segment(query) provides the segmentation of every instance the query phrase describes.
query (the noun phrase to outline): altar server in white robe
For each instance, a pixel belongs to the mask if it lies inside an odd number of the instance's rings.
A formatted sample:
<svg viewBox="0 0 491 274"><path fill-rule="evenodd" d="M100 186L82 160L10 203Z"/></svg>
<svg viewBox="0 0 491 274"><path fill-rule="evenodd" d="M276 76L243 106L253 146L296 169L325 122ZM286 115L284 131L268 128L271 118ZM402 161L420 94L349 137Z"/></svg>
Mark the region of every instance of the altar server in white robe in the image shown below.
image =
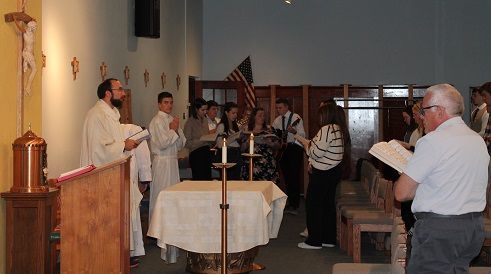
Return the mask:
<svg viewBox="0 0 491 274"><path fill-rule="evenodd" d="M173 98L171 93L167 92L161 92L158 96L158 106L159 110L149 124L149 129L151 136L150 146L153 157L152 167L153 177L152 184L150 190L149 218L151 223L153 210L156 205L157 199L160 192L167 187L176 184L180 182L179 171L177 156L178 151L184 147L186 139L182 130L179 126L179 118L171 115L173 107ZM162 250L161 258L170 263L174 263L177 259L177 247L166 246L166 251Z"/></svg>
<svg viewBox="0 0 491 274"><path fill-rule="evenodd" d="M125 152L129 152L137 148L139 143L133 140L125 138L123 128L119 122L120 116L119 112L117 108L121 107L125 95L124 90L119 80L111 78L101 83L98 88L97 93L99 100L87 113L83 128L80 165L83 166L91 164L96 166L100 166L119 159L125 157ZM130 211L132 227L135 227L136 217L136 210L141 199L141 193L139 193L138 186L132 182L130 186L131 213ZM133 233L130 233L130 249L135 253L140 253L142 252L135 252L135 246Z"/></svg>
<svg viewBox="0 0 491 274"><path fill-rule="evenodd" d="M130 172L132 187L131 186L132 196L132 233L134 248L129 252L131 257L145 255L144 245L143 241L139 206L143 196L138 189L138 182L151 182L152 178L150 151L146 140L142 140L136 148L130 151L125 151L125 155L131 155L130 166ZM143 130L142 127L132 124L122 124L125 139L127 138Z"/></svg>

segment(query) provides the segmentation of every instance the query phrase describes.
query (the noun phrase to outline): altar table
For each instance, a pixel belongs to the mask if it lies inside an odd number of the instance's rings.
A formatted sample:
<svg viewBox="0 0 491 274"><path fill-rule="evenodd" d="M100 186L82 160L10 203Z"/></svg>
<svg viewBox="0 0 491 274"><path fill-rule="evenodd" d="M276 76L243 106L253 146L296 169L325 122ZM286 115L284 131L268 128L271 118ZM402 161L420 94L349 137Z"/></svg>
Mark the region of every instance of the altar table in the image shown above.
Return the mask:
<svg viewBox="0 0 491 274"><path fill-rule="evenodd" d="M221 253L221 210L219 206L221 202L221 181L184 181L161 191L155 204L147 235L158 239L157 245L165 250L166 244L197 253ZM228 181L227 188L228 203L230 206L228 210L228 253L233 253L245 251L254 247L267 244L270 238L276 238L283 218L283 210L285 206L287 197L272 181Z"/></svg>

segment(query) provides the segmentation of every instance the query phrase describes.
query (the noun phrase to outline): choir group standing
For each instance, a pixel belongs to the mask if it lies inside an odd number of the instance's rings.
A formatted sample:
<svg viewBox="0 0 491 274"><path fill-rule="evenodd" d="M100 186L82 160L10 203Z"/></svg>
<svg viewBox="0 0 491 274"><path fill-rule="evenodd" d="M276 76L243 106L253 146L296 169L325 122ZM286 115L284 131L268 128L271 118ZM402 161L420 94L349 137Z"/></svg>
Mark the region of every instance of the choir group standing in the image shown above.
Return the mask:
<svg viewBox="0 0 491 274"><path fill-rule="evenodd" d="M161 190L180 181L177 157L177 152L185 147L189 150L189 160L193 180L212 180L211 163L220 161L223 139L227 139L227 160L238 164L226 172L230 180L249 179L249 173L247 168L249 159L243 159L241 153L247 151L247 139L252 132L256 140L253 153L261 155L255 162L253 173L254 180L265 180L278 183L282 172L288 197L287 212L295 214L299 205L300 193L300 170L298 166L302 161L304 151L309 157L310 186L307 193L312 193L307 201L307 226L311 232L305 244L314 247L324 244L335 245L334 203L333 199L336 185L341 176L341 163L348 151L344 147L350 142L343 111L337 112L335 102L319 108L320 131L311 142L304 139L305 133L301 117L291 111L288 100L279 98L276 102L276 109L279 115L273 122L272 126L267 125L265 109L259 108L252 109L246 119L237 122L238 105L229 101L224 105L221 119L217 119L218 104L213 101L207 102L201 98L195 99L190 117L181 131L179 118L172 116L173 100L171 93L163 92L158 95L157 101L159 110L150 123L148 129L151 135L150 150L145 139L139 143L127 137L142 129L138 126L119 124L119 110L125 97L124 90L119 80L111 78L100 84L97 91L99 101L88 113L85 120L81 155L81 165L93 164L97 166L113 161L126 155L131 155L131 199L132 203L131 218L132 227L131 240L131 255L135 257L144 255L142 236L138 206L142 196L138 189L138 182L152 182L150 190L150 219L158 195ZM171 261L175 258L177 250L170 248L161 256ZM216 133L216 139L211 142L201 137ZM153 157L150 170L150 151ZM132 260L132 265L137 265L137 260Z"/></svg>

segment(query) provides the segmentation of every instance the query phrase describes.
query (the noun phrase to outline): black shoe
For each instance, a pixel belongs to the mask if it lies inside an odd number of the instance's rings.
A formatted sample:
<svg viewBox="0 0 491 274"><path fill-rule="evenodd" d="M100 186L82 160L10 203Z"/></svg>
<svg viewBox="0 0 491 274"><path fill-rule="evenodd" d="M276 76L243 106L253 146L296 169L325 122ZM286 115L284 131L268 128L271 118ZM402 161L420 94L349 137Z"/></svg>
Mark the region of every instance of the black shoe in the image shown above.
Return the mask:
<svg viewBox="0 0 491 274"><path fill-rule="evenodd" d="M130 257L130 268L135 268L139 266L139 259L136 257Z"/></svg>

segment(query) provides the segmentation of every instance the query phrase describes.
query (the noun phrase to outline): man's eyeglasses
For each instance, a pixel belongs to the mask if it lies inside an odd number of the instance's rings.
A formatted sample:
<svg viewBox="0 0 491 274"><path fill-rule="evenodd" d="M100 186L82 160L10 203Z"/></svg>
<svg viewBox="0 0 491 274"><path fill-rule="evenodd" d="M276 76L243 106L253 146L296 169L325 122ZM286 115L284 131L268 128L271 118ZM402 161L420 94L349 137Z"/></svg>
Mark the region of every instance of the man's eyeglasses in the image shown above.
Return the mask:
<svg viewBox="0 0 491 274"><path fill-rule="evenodd" d="M115 90L124 91L126 90L122 87L118 87L120 88L111 88L111 90Z"/></svg>
<svg viewBox="0 0 491 274"><path fill-rule="evenodd" d="M419 110L419 114L422 116L425 116L425 110L430 109L434 107L439 107L439 105L432 105L427 107L423 107Z"/></svg>

